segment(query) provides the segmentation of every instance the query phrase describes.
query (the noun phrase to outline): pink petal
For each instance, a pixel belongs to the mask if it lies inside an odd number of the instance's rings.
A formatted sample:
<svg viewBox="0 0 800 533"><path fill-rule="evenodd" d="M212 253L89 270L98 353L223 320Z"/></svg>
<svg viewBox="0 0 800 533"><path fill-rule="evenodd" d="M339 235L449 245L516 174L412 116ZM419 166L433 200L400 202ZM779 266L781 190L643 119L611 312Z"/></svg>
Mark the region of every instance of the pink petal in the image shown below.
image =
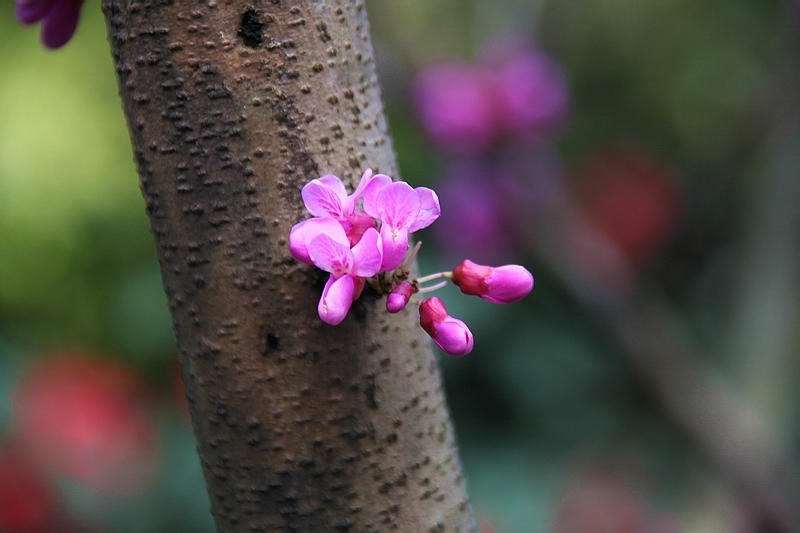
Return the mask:
<svg viewBox="0 0 800 533"><path fill-rule="evenodd" d="M381 266L381 270L390 271L398 267L402 262L408 249L408 231L404 228L395 229L384 223L381 227L380 233L382 245L383 257Z"/></svg>
<svg viewBox="0 0 800 533"><path fill-rule="evenodd" d="M398 313L406 306L414 292L414 286L407 281L403 281L395 286L387 297L386 309L390 313Z"/></svg>
<svg viewBox="0 0 800 533"><path fill-rule="evenodd" d="M479 297L493 303L502 304L515 302L521 299L531 292L534 284L534 279L531 273L526 269L519 265L506 265L494 268L494 274L486 280L489 291Z"/></svg>
<svg viewBox="0 0 800 533"><path fill-rule="evenodd" d="M352 246L359 242L368 228L375 228L376 223L374 218L367 214L359 211L354 211L343 224L346 225L345 230L351 246Z"/></svg>
<svg viewBox="0 0 800 533"><path fill-rule="evenodd" d="M415 191L405 182L395 182L388 185L379 192L377 199L377 209L379 216L375 218L395 229L404 228L408 228L415 222L419 215L421 206L419 197Z"/></svg>
<svg viewBox="0 0 800 533"><path fill-rule="evenodd" d="M466 355L472 351L474 344L474 339L472 333L463 321L452 317L448 317L443 321L435 324L436 334L432 337L434 341L442 350L451 355L458 356Z"/></svg>
<svg viewBox="0 0 800 533"><path fill-rule="evenodd" d="M411 233L429 226L440 216L441 212L440 205L438 197L434 191L425 187L418 187L414 189L420 201L420 212L415 222L410 225L409 233Z"/></svg>
<svg viewBox="0 0 800 533"><path fill-rule="evenodd" d="M444 302L439 297L431 297L423 302L420 306L420 325L429 335L434 336L436 324L444 320L449 316Z"/></svg>
<svg viewBox="0 0 800 533"><path fill-rule="evenodd" d="M438 297L431 297L423 302L420 307L420 325L432 338L437 345L444 351L449 354L458 356L465 355L472 350L474 341L472 334L464 322L449 315L443 302Z"/></svg>
<svg viewBox="0 0 800 533"><path fill-rule="evenodd" d="M379 174L372 177L369 184L365 188L363 195L364 199L363 204L363 208L366 213L375 218L380 218L380 214L378 208L378 194L386 187L392 183L391 177L381 174Z"/></svg>
<svg viewBox="0 0 800 533"><path fill-rule="evenodd" d="M323 233L318 235L311 240L307 247L309 255L314 265L338 278L351 272L353 267L354 258L349 246L336 241L328 235Z"/></svg>
<svg viewBox="0 0 800 533"><path fill-rule="evenodd" d="M377 231L373 228L368 228L361 239L352 249L352 253L354 257L354 265L351 273L360 277L369 277L373 276L379 272L382 261L382 249L380 237Z"/></svg>
<svg viewBox="0 0 800 533"><path fill-rule="evenodd" d="M336 194L339 198L343 198L347 196L347 192L345 187L339 178L334 175L328 174L316 179L323 185L328 188Z"/></svg>
<svg viewBox="0 0 800 533"><path fill-rule="evenodd" d="M363 195L364 190L374 177L371 169L367 168L362 175L362 176L356 189L352 195L348 196L344 204L345 213L353 213L360 197Z"/></svg>
<svg viewBox="0 0 800 533"><path fill-rule="evenodd" d="M337 177L332 175L328 175L313 180L304 186L301 193L306 207L311 214L316 217L322 217L345 218L343 210L343 202L347 196L345 187Z"/></svg>
<svg viewBox="0 0 800 533"><path fill-rule="evenodd" d="M313 264L308 251L308 245L314 237L323 233L328 235L337 242L344 244L348 243L348 239L342 226L338 221L332 218L312 218L301 222L295 225L290 232L289 243L290 254L299 261L308 264Z"/></svg>
<svg viewBox="0 0 800 533"><path fill-rule="evenodd" d="M351 275L345 275L337 279L331 274L326 284L318 305L318 314L323 321L331 325L337 325L343 321L347 314L352 303L355 286L355 278Z"/></svg>

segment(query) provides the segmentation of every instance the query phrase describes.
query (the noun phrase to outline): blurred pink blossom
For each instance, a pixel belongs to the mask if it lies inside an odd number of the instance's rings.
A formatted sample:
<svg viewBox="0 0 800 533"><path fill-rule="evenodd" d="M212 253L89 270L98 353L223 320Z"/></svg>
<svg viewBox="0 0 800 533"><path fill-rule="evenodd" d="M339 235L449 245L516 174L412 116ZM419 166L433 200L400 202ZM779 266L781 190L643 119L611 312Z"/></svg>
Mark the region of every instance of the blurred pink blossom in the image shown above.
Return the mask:
<svg viewBox="0 0 800 533"><path fill-rule="evenodd" d="M45 357L20 384L14 398L13 412L18 436L29 456L48 475L69 477L103 492L117 494L134 494L146 489L155 474L158 433L154 417L147 404L147 388L140 378L116 362L81 352L69 352Z"/></svg>
<svg viewBox="0 0 800 533"><path fill-rule="evenodd" d="M418 73L413 85L413 96L418 117L423 127L434 142L447 151L467 153L488 149L497 133L496 115L494 107L495 93L491 71L482 66L459 61L450 61L429 66Z"/></svg>
<svg viewBox="0 0 800 533"><path fill-rule="evenodd" d="M561 198L563 186L562 177L564 171L559 155L550 146L538 146L534 149L505 151L498 160L484 159L463 159L449 163L438 188L442 204L442 215L438 224L433 227L434 235L441 249L447 256L457 260L466 256L477 262L493 264L519 261L525 254L536 228L536 218Z"/></svg>
<svg viewBox="0 0 800 533"><path fill-rule="evenodd" d="M413 95L418 117L424 129L436 144L445 151L458 154L481 153L503 141L537 142L555 137L562 131L569 105L569 90L566 75L557 61L536 47L518 40L502 40L501 44L491 43L481 61L477 64L454 60L431 65L419 72L414 83Z"/></svg>

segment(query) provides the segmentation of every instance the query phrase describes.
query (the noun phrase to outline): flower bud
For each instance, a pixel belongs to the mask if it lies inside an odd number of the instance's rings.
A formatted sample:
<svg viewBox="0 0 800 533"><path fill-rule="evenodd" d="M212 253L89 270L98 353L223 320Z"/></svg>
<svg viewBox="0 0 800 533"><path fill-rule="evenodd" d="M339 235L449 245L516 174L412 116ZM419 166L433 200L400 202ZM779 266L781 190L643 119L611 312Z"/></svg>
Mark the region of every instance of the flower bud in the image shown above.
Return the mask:
<svg viewBox="0 0 800 533"><path fill-rule="evenodd" d="M451 280L465 294L478 296L493 303L502 304L515 302L523 298L532 290L534 282L532 274L526 269L519 265L506 265L498 267L492 267L479 265L469 260L465 260L453 269Z"/></svg>
<svg viewBox="0 0 800 533"><path fill-rule="evenodd" d="M386 308L389 313L397 313L403 309L409 301L414 292L414 288L412 284L406 281L403 281L394 287L387 298Z"/></svg>
<svg viewBox="0 0 800 533"><path fill-rule="evenodd" d="M472 351L474 342L472 334L464 322L449 315L442 301L436 297L432 297L422 303L420 307L420 325L432 338L439 348L451 355L458 356L466 355Z"/></svg>

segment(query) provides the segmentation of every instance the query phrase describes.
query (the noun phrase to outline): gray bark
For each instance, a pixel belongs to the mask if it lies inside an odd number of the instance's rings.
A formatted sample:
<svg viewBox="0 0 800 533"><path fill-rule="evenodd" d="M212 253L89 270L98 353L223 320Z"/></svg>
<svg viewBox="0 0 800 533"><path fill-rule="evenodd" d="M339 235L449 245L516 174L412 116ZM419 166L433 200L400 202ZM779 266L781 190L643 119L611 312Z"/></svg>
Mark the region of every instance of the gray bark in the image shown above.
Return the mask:
<svg viewBox="0 0 800 533"><path fill-rule="evenodd" d="M306 217L300 195L301 186L321 174L334 173L352 186L366 166L394 176L398 175L381 100L364 4L359 0L192 0L103 0L103 7L141 182L173 319L200 457L218 531L468 532L474 529L437 365L429 340L418 326L415 309L388 316L382 300L366 292L340 326L326 326L315 314L325 275L289 256L286 239L293 224Z"/></svg>

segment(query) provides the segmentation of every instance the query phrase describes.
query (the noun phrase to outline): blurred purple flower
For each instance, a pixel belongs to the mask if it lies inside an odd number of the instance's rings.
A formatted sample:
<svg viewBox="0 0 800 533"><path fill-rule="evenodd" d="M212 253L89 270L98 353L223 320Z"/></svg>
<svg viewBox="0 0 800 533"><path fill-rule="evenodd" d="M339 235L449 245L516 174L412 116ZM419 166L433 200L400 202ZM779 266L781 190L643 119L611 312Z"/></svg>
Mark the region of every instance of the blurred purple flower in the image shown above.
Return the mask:
<svg viewBox="0 0 800 533"><path fill-rule="evenodd" d="M569 91L566 76L560 65L551 57L526 41L519 39L503 39L490 44L486 49L480 62L476 65L458 60L432 65L420 72L415 81L413 94L419 120L430 137L444 150L460 154L482 152L503 140L536 142L557 136L566 120L569 103Z"/></svg>
<svg viewBox="0 0 800 533"><path fill-rule="evenodd" d="M500 67L496 76L496 87L498 102L499 121L510 134L536 137L555 134L566 119L569 102L568 88L565 75L559 64L546 54L540 51L528 51L517 54Z"/></svg>
<svg viewBox="0 0 800 533"><path fill-rule="evenodd" d="M72 37L76 29L83 0L17 0L15 14L18 21L24 24L31 25L42 21L41 39L44 46L51 49L56 49L66 44Z"/></svg>
<svg viewBox="0 0 800 533"><path fill-rule="evenodd" d="M465 256L477 262L498 263L520 260L534 233L536 217L558 202L562 196L564 168L559 154L551 145L547 144L522 149L501 151L496 159L465 159L452 163L446 170L438 188L441 202L441 217L433 229L436 240L448 257L456 260Z"/></svg>
<svg viewBox="0 0 800 533"><path fill-rule="evenodd" d="M490 146L496 132L494 101L494 91L491 78L493 73L482 67L458 61L453 61L434 65L422 70L417 76L414 83L413 92L418 117L430 137L443 149L454 152L470 152L482 150Z"/></svg>
<svg viewBox="0 0 800 533"><path fill-rule="evenodd" d="M468 256L478 261L491 263L505 261L516 257L515 245L514 215L504 201L503 187L497 185L502 182L510 182L512 177L506 170L485 164L470 161L452 165L439 185L442 214L437 225L433 226L436 238L443 251L454 258Z"/></svg>

